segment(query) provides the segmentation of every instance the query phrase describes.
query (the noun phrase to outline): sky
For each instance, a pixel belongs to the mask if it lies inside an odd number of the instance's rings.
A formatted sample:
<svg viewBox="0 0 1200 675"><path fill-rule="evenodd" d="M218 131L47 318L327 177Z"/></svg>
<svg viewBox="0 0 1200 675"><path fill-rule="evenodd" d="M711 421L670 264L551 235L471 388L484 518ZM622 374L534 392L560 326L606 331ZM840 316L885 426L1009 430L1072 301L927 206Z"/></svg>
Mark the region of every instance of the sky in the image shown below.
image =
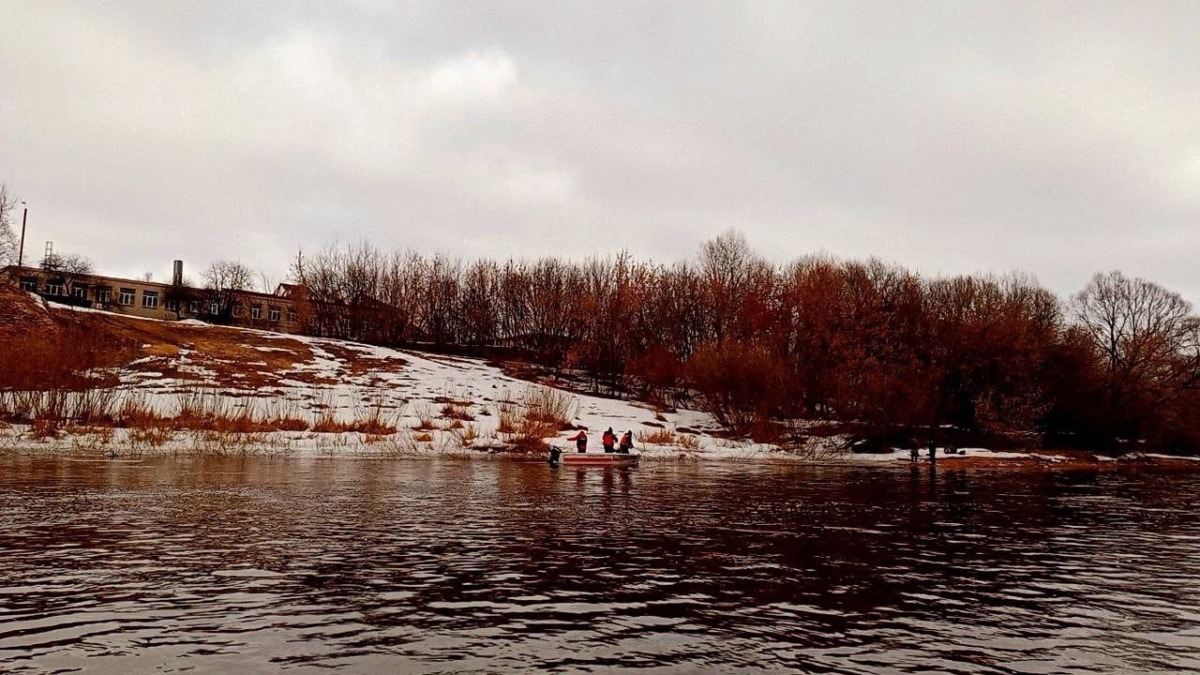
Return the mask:
<svg viewBox="0 0 1200 675"><path fill-rule="evenodd" d="M39 258L46 240L59 252L85 254L103 273L169 278L172 259L181 258L192 277L215 259L237 259L279 281L298 251L364 239L386 250L407 249L468 258L578 258L624 251L663 263L695 258L702 242L733 228L774 263L818 253L844 258L880 257L928 276L1016 271L1030 274L1063 297L1082 288L1094 272L1116 269L1158 282L1196 304L1200 297L1200 5L1194 2L625 2L394 2L390 0L132 1L0 0L0 179L28 202L27 250Z"/></svg>

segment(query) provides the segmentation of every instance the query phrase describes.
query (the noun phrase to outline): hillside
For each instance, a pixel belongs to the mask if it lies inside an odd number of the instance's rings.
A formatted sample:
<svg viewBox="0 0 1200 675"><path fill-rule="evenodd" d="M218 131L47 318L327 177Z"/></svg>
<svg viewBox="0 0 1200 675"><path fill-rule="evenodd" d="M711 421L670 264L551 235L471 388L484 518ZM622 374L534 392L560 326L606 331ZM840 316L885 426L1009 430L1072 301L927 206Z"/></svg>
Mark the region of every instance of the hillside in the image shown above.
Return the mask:
<svg viewBox="0 0 1200 675"><path fill-rule="evenodd" d="M11 346L15 340L22 340L32 336L45 335L56 330L58 325L51 317L49 311L37 297L10 285L0 283L0 346Z"/></svg>
<svg viewBox="0 0 1200 675"><path fill-rule="evenodd" d="M2 303L8 328L0 338L0 347L12 364L0 385L10 389L49 389L38 398L9 391L0 395L0 407L7 420L33 425L54 406L82 409L71 418L87 418L88 425L65 421L33 435L45 444L92 433L95 422L110 429L103 434L118 446L123 439L142 449L178 449L193 441L197 431L246 434L272 452L343 450L391 454L482 450L539 449L543 441L567 446L565 438L579 429L588 429L595 448L605 427L635 432L638 446L658 453L757 453L762 447L722 440L709 434L719 429L710 416L692 411L662 412L643 404L568 393L505 375L501 367L476 359L433 355L346 342L187 322L163 322L45 304L28 294L7 289ZM73 359L85 354L88 359L72 368ZM146 426L162 433L137 431Z"/></svg>

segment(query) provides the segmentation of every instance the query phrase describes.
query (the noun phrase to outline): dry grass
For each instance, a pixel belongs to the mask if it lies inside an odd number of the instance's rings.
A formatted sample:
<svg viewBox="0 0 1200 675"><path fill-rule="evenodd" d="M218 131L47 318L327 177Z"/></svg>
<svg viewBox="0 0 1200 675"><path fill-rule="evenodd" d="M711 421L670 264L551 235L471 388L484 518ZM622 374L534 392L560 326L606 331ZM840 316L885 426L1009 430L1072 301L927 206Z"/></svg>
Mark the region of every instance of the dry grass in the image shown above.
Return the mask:
<svg viewBox="0 0 1200 675"><path fill-rule="evenodd" d="M385 411L383 396L377 394L371 403L364 405L356 404L354 415L349 419L343 419L337 412L332 396L329 392L325 392L315 406L319 411L310 430L316 433L336 433L357 432L377 436L394 434L396 431L395 416Z"/></svg>
<svg viewBox="0 0 1200 675"><path fill-rule="evenodd" d="M63 391L76 391L116 385L116 379L111 369L132 360L137 354L134 347L119 341L109 344L79 324L70 323L49 334L44 339L36 337L24 340L0 340L0 390L20 391L53 389Z"/></svg>
<svg viewBox="0 0 1200 675"><path fill-rule="evenodd" d="M470 413L468 403L458 402L450 402L443 405L441 412L442 417L459 421L464 421L469 422L475 420L475 416Z"/></svg>
<svg viewBox="0 0 1200 675"><path fill-rule="evenodd" d="M116 385L113 369L120 367L134 373L153 373L186 383L213 384L249 391L275 386L281 373L287 372L289 378L312 385L333 384L335 380L319 372L298 368L314 360L313 346L293 338L217 326L200 326L168 321L148 321L111 314L79 312L60 308L47 308L26 293L0 283L0 390L66 389L81 390ZM382 358L358 346L329 342L318 345L343 364L341 375L353 376L400 372L406 362L399 358Z"/></svg>
<svg viewBox="0 0 1200 675"><path fill-rule="evenodd" d="M525 452L539 452L547 449L546 439L556 436L559 430L555 424L542 421L523 416L519 418L513 431L501 435L514 449Z"/></svg>
<svg viewBox="0 0 1200 675"><path fill-rule="evenodd" d="M689 451L698 451L701 446L699 437L689 433L680 433L667 429L655 429L651 431L641 431L636 434L636 438L643 443L658 445L673 446Z"/></svg>
<svg viewBox="0 0 1200 675"><path fill-rule="evenodd" d="M460 444L464 447L470 447L479 436L478 426L475 424L466 424L455 434Z"/></svg>
<svg viewBox="0 0 1200 675"><path fill-rule="evenodd" d="M51 390L28 392L0 391L0 421L34 425L34 433L43 438L56 436L60 427L68 424L91 427L114 427L134 430L199 431L241 436L280 431L330 433L356 432L378 436L394 434L398 428L392 415L381 405L360 409L351 420L340 420L331 406L323 406L313 424L301 417L294 403L285 400L267 401L251 397L232 397L214 390L199 390L178 395L172 415L164 415L155 410L143 396L110 390L87 390L79 392Z"/></svg>
<svg viewBox="0 0 1200 675"><path fill-rule="evenodd" d="M636 436L639 442L660 445L672 445L676 444L676 434L672 431L668 429L656 429L652 431L639 431Z"/></svg>
<svg viewBox="0 0 1200 675"><path fill-rule="evenodd" d="M518 423L521 418L521 413L520 409L516 404L509 402L505 402L498 405L498 425L497 430L499 433L510 434L515 432Z"/></svg>
<svg viewBox="0 0 1200 675"><path fill-rule="evenodd" d="M38 419L33 423L30 436L35 440L52 439L57 439L61 433L61 425L57 420L51 419Z"/></svg>
<svg viewBox="0 0 1200 675"><path fill-rule="evenodd" d="M418 424L412 429L416 431L431 431L435 429L433 410L433 405L426 401L419 401L412 404L412 413L418 420Z"/></svg>
<svg viewBox="0 0 1200 675"><path fill-rule="evenodd" d="M498 420L497 433L504 441L517 450L527 452L540 452L546 449L546 439L555 437L561 430L573 428L572 422L578 410L578 399L567 392L531 384L526 390L520 404L509 399L507 391L502 391L496 411Z"/></svg>
<svg viewBox="0 0 1200 675"><path fill-rule="evenodd" d="M161 447L173 438L173 433L170 429L151 427L131 429L128 438L132 445L142 445L156 448Z"/></svg>
<svg viewBox="0 0 1200 675"><path fill-rule="evenodd" d="M523 402L525 409L524 418L554 427L555 432L572 428L572 422L578 411L579 404L577 398L568 392L543 386L532 385L526 389Z"/></svg>

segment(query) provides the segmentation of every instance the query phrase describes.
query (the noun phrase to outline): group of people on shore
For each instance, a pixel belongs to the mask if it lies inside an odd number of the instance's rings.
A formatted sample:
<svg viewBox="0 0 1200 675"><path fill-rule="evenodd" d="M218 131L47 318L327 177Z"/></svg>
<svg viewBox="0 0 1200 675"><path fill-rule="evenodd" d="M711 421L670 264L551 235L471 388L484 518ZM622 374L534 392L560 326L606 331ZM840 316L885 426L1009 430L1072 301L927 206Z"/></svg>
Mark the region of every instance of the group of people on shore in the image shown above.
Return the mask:
<svg viewBox="0 0 1200 675"><path fill-rule="evenodd" d="M633 435L631 430L627 430L620 438L618 443L618 439L611 426L602 434L602 443L605 453L613 453L628 454L633 448ZM575 442L578 453L587 453L588 438L586 429L580 429L576 435L568 439Z"/></svg>

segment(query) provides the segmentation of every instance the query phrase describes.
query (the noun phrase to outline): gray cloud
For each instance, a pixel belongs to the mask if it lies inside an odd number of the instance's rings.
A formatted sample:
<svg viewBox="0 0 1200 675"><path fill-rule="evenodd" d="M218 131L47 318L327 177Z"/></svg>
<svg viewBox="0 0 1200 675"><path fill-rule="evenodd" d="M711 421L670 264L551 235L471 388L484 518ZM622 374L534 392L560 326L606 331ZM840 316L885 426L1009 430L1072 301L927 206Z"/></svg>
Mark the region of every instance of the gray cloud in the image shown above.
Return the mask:
<svg viewBox="0 0 1200 675"><path fill-rule="evenodd" d="M1031 273L1063 295L1080 288L1093 271L1121 268L1199 299L1200 215L1200 62L1194 55L1200 12L1193 3L683 3L303 3L17 2L0 30L0 177L30 201L31 240L87 254L105 271L166 274L170 259L183 256L194 271L216 257L232 256L281 276L293 252L340 238L468 256L579 256L623 250L665 261L691 257L702 240L735 226L765 255L780 261L819 251L850 257L881 256L929 274L1018 270Z"/></svg>

